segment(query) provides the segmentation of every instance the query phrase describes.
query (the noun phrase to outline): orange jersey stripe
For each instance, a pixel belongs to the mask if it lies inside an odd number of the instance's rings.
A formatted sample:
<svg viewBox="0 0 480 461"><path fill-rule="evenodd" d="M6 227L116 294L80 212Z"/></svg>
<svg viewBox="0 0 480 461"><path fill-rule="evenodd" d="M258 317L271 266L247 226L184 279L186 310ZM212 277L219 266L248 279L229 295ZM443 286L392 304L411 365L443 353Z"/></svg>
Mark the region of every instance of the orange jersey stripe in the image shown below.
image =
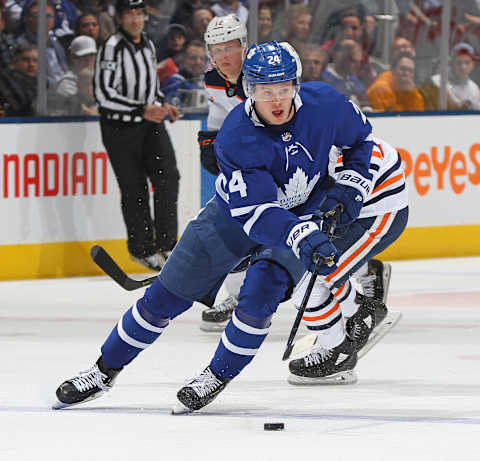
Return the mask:
<svg viewBox="0 0 480 461"><path fill-rule="evenodd" d="M340 307L338 302L337 302L332 309L331 309L327 312L319 316L315 317L303 317L301 318L305 321L314 321L321 320L327 318L332 314L336 312Z"/></svg>
<svg viewBox="0 0 480 461"><path fill-rule="evenodd" d="M344 284L339 287L337 291L332 294L336 297L337 297L342 293L345 287L346 283L346 281Z"/></svg>
<svg viewBox="0 0 480 461"><path fill-rule="evenodd" d="M374 239L384 228L391 214L392 213L386 213L383 217L381 222L376 231L372 233L366 241L339 266L336 271L328 275L325 280L329 282L336 275L340 272L356 257L367 247L369 246Z"/></svg>
<svg viewBox="0 0 480 461"><path fill-rule="evenodd" d="M374 189L372 193L375 193L394 183L403 179L403 173L400 173L400 174L389 179L380 184L379 186Z"/></svg>
<svg viewBox="0 0 480 461"><path fill-rule="evenodd" d="M216 89L221 90L225 90L225 87L219 86L207 85L206 83L205 87L206 85L206 88Z"/></svg>

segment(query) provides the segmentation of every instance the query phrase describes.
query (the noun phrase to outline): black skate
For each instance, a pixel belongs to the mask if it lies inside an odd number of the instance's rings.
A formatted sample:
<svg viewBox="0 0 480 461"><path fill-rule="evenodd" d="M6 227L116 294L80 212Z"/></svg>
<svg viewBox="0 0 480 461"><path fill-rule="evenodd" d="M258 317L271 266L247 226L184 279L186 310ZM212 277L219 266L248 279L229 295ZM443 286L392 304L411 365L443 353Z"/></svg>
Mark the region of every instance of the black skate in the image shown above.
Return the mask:
<svg viewBox="0 0 480 461"><path fill-rule="evenodd" d="M326 349L316 346L314 346L311 352L304 357L290 361L289 364L290 375L288 378L288 382L295 385L312 384L354 384L357 380L356 374L353 370L357 362L357 354L354 343L347 335L345 340L339 345L332 349Z"/></svg>
<svg viewBox="0 0 480 461"><path fill-rule="evenodd" d="M218 377L207 367L201 374L193 378L182 388L178 391L177 396L178 399L182 405L172 410L173 414L185 413L201 409L215 399L218 395L226 386L230 380Z"/></svg>
<svg viewBox="0 0 480 461"><path fill-rule="evenodd" d="M362 286L363 293L366 297L373 298L384 303L385 305L387 299L391 275L391 264L380 261L381 260L371 259L368 263L368 274L358 280Z"/></svg>
<svg viewBox="0 0 480 461"><path fill-rule="evenodd" d="M200 329L207 332L218 331L223 331L232 316L234 310L238 304L238 297L234 296L230 296L220 303L210 308L205 309L202 313L202 322L200 325Z"/></svg>
<svg viewBox="0 0 480 461"><path fill-rule="evenodd" d="M163 267L165 265L166 261L171 253L170 251L162 251L160 250L155 253L149 256L141 257L137 257L130 254L130 259L139 264L153 271L159 272Z"/></svg>
<svg viewBox="0 0 480 461"><path fill-rule="evenodd" d="M64 382L57 389L56 394L58 401L52 408L59 409L93 400L99 397L111 389L118 374L123 368L114 369L107 366L100 357L92 368L86 371L78 373L79 375Z"/></svg>
<svg viewBox="0 0 480 461"><path fill-rule="evenodd" d="M355 343L356 349L358 353L366 344L373 330L376 326L377 311L382 313L382 321L386 315L387 309L383 303L372 298L371 299L358 293L356 295L356 301L359 305L357 312L351 317L346 320L346 331ZM385 316L383 314L382 308L385 312Z"/></svg>

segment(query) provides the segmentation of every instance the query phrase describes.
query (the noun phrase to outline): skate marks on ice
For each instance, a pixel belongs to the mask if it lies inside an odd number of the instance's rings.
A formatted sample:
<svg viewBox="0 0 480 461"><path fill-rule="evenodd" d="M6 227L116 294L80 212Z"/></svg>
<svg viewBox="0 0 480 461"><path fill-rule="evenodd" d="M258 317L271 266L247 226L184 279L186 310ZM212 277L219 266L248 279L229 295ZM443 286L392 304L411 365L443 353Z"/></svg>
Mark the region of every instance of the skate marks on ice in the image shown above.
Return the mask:
<svg viewBox="0 0 480 461"><path fill-rule="evenodd" d="M352 421L410 423L426 423L480 425L480 417L433 416L429 415L361 414L309 412L282 411L265 409L244 409L232 407L213 409L205 409L184 414L190 417L205 417L212 418L219 417L238 418L243 419L247 418L277 420L283 419L292 420L306 420L319 421L323 420L336 421ZM0 405L0 413L44 413L53 412L57 414L73 413L92 414L105 414L159 416L172 416L171 406L166 408L125 406L119 407L107 407L103 406L93 407L72 406L59 411L53 410L46 406L12 406ZM400 412L400 410L395 410L391 413Z"/></svg>

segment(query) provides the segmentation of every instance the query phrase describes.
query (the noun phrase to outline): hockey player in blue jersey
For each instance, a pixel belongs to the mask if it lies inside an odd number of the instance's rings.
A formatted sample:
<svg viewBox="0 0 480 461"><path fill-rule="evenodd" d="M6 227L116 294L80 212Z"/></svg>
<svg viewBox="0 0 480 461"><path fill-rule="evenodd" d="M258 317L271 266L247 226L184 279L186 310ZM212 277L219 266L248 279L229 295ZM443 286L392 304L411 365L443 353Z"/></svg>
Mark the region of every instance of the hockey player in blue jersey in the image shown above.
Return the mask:
<svg viewBox="0 0 480 461"><path fill-rule="evenodd" d="M317 335L316 345L305 357L291 361L289 365L293 383L321 383L331 380L351 380L358 353L374 326L363 319L373 317L368 304L357 304L354 299L340 308L332 295L332 288L340 286L362 265L397 239L405 227L408 217L407 193L400 157L389 145L373 137L370 124L362 112L342 95L324 83L310 83L299 86L301 68L296 52L286 43L271 42L250 47L243 67L248 99L230 112L217 137L215 148L221 172L217 180L217 194L188 226L156 281L145 292L144 296L124 314L102 346L101 356L91 369L62 383L57 390L58 408L74 405L98 397L111 388L119 372L144 349L153 343L173 319L197 301L211 304L226 275L244 256L252 254L251 264L240 292L239 303L223 334L214 356L205 370L179 390L176 397L186 411L198 410L213 400L251 361L267 336L273 315L279 303L291 296L300 298L317 259L334 258L337 264L322 266L303 319L309 329ZM320 228L318 219L341 203L343 210L337 222L339 233L331 243ZM329 176L329 156L333 153L337 158L335 171Z"/></svg>
<svg viewBox="0 0 480 461"><path fill-rule="evenodd" d="M202 165L215 176L219 173L214 147L215 138L226 117L231 110L246 99L242 82L242 62L246 55L247 45L247 29L234 14L221 17L216 17L209 23L204 37L208 54L214 68L205 73L205 85L208 96L208 105L207 130L198 132ZM362 289L362 294L357 293L349 281L334 291L335 298L342 303L350 297L357 297L361 303L364 295L375 305L375 319L377 326L387 316L386 304L391 268L390 264L372 259L356 272L356 279ZM244 280L248 262L247 258L225 279L224 286L228 296L217 304L203 310L200 329L204 331L223 331L238 304L239 292ZM333 154L330 160L336 166L336 158Z"/></svg>

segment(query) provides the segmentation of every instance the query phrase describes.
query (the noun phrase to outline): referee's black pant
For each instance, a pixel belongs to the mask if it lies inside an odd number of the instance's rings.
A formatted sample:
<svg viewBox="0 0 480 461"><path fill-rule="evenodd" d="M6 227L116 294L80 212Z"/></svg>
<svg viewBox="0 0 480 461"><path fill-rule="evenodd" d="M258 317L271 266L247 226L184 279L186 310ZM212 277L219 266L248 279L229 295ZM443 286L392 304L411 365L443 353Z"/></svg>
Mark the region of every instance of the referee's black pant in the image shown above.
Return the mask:
<svg viewBox="0 0 480 461"><path fill-rule="evenodd" d="M127 230L127 242L129 253L140 258L154 254L158 250L170 251L176 242L178 228L177 217L177 208L179 175L176 164L175 154L168 134L163 123L159 124L147 121L136 123L127 123L100 118L102 138L121 191L121 207ZM152 220L150 209L147 176L153 186L154 216Z"/></svg>

